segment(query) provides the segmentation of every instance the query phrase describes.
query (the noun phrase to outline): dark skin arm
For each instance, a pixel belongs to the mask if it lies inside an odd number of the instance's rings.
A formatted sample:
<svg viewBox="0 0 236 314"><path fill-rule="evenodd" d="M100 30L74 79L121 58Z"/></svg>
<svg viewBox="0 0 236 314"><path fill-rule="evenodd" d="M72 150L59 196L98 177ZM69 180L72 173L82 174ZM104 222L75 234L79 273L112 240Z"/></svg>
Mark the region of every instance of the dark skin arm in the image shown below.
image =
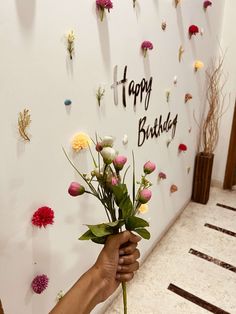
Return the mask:
<svg viewBox="0 0 236 314"><path fill-rule="evenodd" d="M51 311L50 314L88 314L99 303L104 301L117 289L121 282L129 282L133 277L135 271L139 269L139 264L137 260L140 256L139 250L137 248L137 244L141 239L140 237L135 235L128 231L126 231L116 235L109 236L103 248L98 257L96 262L73 286Z"/></svg>

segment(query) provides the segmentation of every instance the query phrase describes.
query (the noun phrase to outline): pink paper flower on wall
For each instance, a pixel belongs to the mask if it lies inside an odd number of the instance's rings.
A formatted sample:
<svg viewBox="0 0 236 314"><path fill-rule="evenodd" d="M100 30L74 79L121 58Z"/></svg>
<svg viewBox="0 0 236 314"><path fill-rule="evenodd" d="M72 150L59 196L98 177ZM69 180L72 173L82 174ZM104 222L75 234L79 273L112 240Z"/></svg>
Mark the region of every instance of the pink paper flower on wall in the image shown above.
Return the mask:
<svg viewBox="0 0 236 314"><path fill-rule="evenodd" d="M203 6L205 10L209 7L207 6L211 6L212 4L212 2L210 1L204 1Z"/></svg>
<svg viewBox="0 0 236 314"><path fill-rule="evenodd" d="M187 151L187 146L186 145L181 143L181 145L180 143L178 148L180 152L185 151Z"/></svg>
<svg viewBox="0 0 236 314"><path fill-rule="evenodd" d="M152 50L153 49L153 45L152 42L148 41L143 41L141 45L141 48L143 52L144 57L146 57L147 53L148 50Z"/></svg>
<svg viewBox="0 0 236 314"><path fill-rule="evenodd" d="M189 28L189 35L191 39L192 35L197 35L195 34L199 33L199 29L198 26L194 25L191 25Z"/></svg>
<svg viewBox="0 0 236 314"><path fill-rule="evenodd" d="M33 225L38 227L41 228L42 226L45 227L49 224L51 224L51 226L54 222L54 211L50 208L46 206L39 208L38 209L34 214L31 220Z"/></svg>
<svg viewBox="0 0 236 314"><path fill-rule="evenodd" d="M178 191L178 187L174 184L172 184L170 188L170 192L172 193L176 193L174 192Z"/></svg>
<svg viewBox="0 0 236 314"><path fill-rule="evenodd" d="M31 284L31 286L34 292L38 294L40 294L47 288L49 280L47 276L44 273L43 275L39 275L34 278Z"/></svg>
<svg viewBox="0 0 236 314"><path fill-rule="evenodd" d="M96 6L98 10L100 16L100 20L103 21L105 9L107 9L109 13L111 8L112 9L113 8L113 4L111 0L96 0Z"/></svg>
<svg viewBox="0 0 236 314"><path fill-rule="evenodd" d="M166 174L162 172L161 171L158 175L159 179L163 180L167 178Z"/></svg>

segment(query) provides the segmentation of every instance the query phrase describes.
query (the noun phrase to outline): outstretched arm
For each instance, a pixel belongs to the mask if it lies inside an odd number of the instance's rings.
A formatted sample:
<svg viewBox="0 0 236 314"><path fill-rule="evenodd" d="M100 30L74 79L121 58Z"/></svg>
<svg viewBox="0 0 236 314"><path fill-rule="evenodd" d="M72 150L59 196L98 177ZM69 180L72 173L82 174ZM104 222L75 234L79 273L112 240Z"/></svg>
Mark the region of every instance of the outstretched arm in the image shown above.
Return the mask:
<svg viewBox="0 0 236 314"><path fill-rule="evenodd" d="M135 271L139 268L139 264L137 261L140 255L139 251L136 247L141 238L128 231L125 231L120 234L109 236L102 250L97 259L96 263L85 273L81 277L51 311L50 314L88 314L97 304L106 300L117 288L122 281L127 282L133 278Z"/></svg>

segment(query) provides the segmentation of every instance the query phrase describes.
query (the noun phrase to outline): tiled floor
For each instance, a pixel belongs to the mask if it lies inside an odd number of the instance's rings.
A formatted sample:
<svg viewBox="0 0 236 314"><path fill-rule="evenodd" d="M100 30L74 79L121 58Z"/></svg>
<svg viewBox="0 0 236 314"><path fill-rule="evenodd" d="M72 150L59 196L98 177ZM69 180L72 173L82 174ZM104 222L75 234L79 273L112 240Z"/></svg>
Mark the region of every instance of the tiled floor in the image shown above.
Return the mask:
<svg viewBox="0 0 236 314"><path fill-rule="evenodd" d="M203 205L195 203L190 203L173 226L156 247L142 266L131 283L128 286L128 314L194 314L215 313L222 314L227 313L236 314L236 274L235 270L236 264L236 239L235 235L236 229L236 211L221 207L216 205L218 203L224 204L236 208L236 190L230 191L226 191L216 188L212 188L210 199L207 205ZM211 311L208 310L192 302L168 289L170 283L209 303L209 310L213 306ZM104 314L114 314L123 313L121 296L118 297ZM234 233L229 234L204 226L206 223L225 229ZM199 257L199 253L193 254L196 251L204 253L203 258ZM223 264L219 261L229 264L224 269L225 264Z"/></svg>

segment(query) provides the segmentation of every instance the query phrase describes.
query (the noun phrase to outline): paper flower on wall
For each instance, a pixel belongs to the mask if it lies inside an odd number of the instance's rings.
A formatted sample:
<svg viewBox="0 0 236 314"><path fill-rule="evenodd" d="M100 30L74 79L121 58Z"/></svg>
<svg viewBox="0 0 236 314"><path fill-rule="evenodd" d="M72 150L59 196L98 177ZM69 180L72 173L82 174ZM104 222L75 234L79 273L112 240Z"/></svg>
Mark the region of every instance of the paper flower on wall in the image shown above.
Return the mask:
<svg viewBox="0 0 236 314"><path fill-rule="evenodd" d="M167 25L166 21L163 21L161 25L162 30L165 31L167 26Z"/></svg>
<svg viewBox="0 0 236 314"><path fill-rule="evenodd" d="M149 209L148 204L143 204L138 208L138 212L142 214L146 213L146 211L147 213Z"/></svg>
<svg viewBox="0 0 236 314"><path fill-rule="evenodd" d="M182 56L184 52L184 48L182 46L182 44L179 48L178 57L180 63L182 60Z"/></svg>
<svg viewBox="0 0 236 314"><path fill-rule="evenodd" d="M50 224L52 225L54 222L54 211L50 208L46 206L39 208L38 209L35 213L34 213L32 218L31 221L33 225L39 227L40 229L43 225L44 229L48 224Z"/></svg>
<svg viewBox="0 0 236 314"><path fill-rule="evenodd" d="M133 0L133 8L135 8L136 4L136 0Z"/></svg>
<svg viewBox="0 0 236 314"><path fill-rule="evenodd" d="M182 152L187 151L187 146L185 144L181 143L181 145L180 143L178 148L179 152Z"/></svg>
<svg viewBox="0 0 236 314"><path fill-rule="evenodd" d="M82 132L79 132L74 135L71 142L72 149L77 152L84 149L88 148L92 142L89 136L86 134Z"/></svg>
<svg viewBox="0 0 236 314"><path fill-rule="evenodd" d="M170 188L170 192L173 193L177 191L178 191L178 187L174 184L172 184Z"/></svg>
<svg viewBox="0 0 236 314"><path fill-rule="evenodd" d="M194 25L191 25L189 28L189 35L191 39L192 35L197 35L195 34L199 33L199 29L198 26Z"/></svg>
<svg viewBox="0 0 236 314"><path fill-rule="evenodd" d="M66 36L67 40L67 50L69 54L71 60L72 60L74 51L74 47L75 35L73 30L70 30L67 34Z"/></svg>
<svg viewBox="0 0 236 314"><path fill-rule="evenodd" d="M36 294L40 294L47 288L49 280L47 276L44 273L43 275L39 275L34 278L31 284L31 286L33 290Z"/></svg>
<svg viewBox="0 0 236 314"><path fill-rule="evenodd" d="M100 18L101 21L103 21L105 10L106 9L107 9L109 13L111 8L112 9L113 8L113 4L111 0L96 0L96 5Z"/></svg>
<svg viewBox="0 0 236 314"><path fill-rule="evenodd" d="M104 97L105 93L105 89L100 86L99 87L96 93L96 96L99 107L100 107L102 98Z"/></svg>
<svg viewBox="0 0 236 314"><path fill-rule="evenodd" d="M186 93L185 96L185 103L186 103L190 100L192 99L192 95L190 93Z"/></svg>
<svg viewBox="0 0 236 314"><path fill-rule="evenodd" d="M23 112L20 112L18 118L18 130L21 137L26 141L30 141L30 138L27 132L27 129L30 125L31 121L31 117L28 109L24 109Z"/></svg>
<svg viewBox="0 0 236 314"><path fill-rule="evenodd" d="M174 85L176 85L178 81L178 80L177 76L174 76L173 81Z"/></svg>
<svg viewBox="0 0 236 314"><path fill-rule="evenodd" d="M161 180L163 180L167 178L166 174L162 172L161 171L158 175L158 178Z"/></svg>
<svg viewBox="0 0 236 314"><path fill-rule="evenodd" d="M180 0L175 0L175 7L177 7L180 2Z"/></svg>
<svg viewBox="0 0 236 314"><path fill-rule="evenodd" d="M198 70L203 68L204 67L204 63L202 61L198 60L196 60L194 64L194 68L195 72L198 71Z"/></svg>
<svg viewBox="0 0 236 314"><path fill-rule="evenodd" d="M143 52L144 57L146 57L147 53L148 50L152 50L153 48L153 44L149 41L143 41L142 45L141 43L141 48Z"/></svg>
<svg viewBox="0 0 236 314"><path fill-rule="evenodd" d="M64 290L61 290L57 293L56 300L58 302L62 299L65 294L63 291Z"/></svg>
<svg viewBox="0 0 236 314"><path fill-rule="evenodd" d="M203 3L203 7L205 10L210 6L212 6L212 2L210 1L204 1Z"/></svg>

